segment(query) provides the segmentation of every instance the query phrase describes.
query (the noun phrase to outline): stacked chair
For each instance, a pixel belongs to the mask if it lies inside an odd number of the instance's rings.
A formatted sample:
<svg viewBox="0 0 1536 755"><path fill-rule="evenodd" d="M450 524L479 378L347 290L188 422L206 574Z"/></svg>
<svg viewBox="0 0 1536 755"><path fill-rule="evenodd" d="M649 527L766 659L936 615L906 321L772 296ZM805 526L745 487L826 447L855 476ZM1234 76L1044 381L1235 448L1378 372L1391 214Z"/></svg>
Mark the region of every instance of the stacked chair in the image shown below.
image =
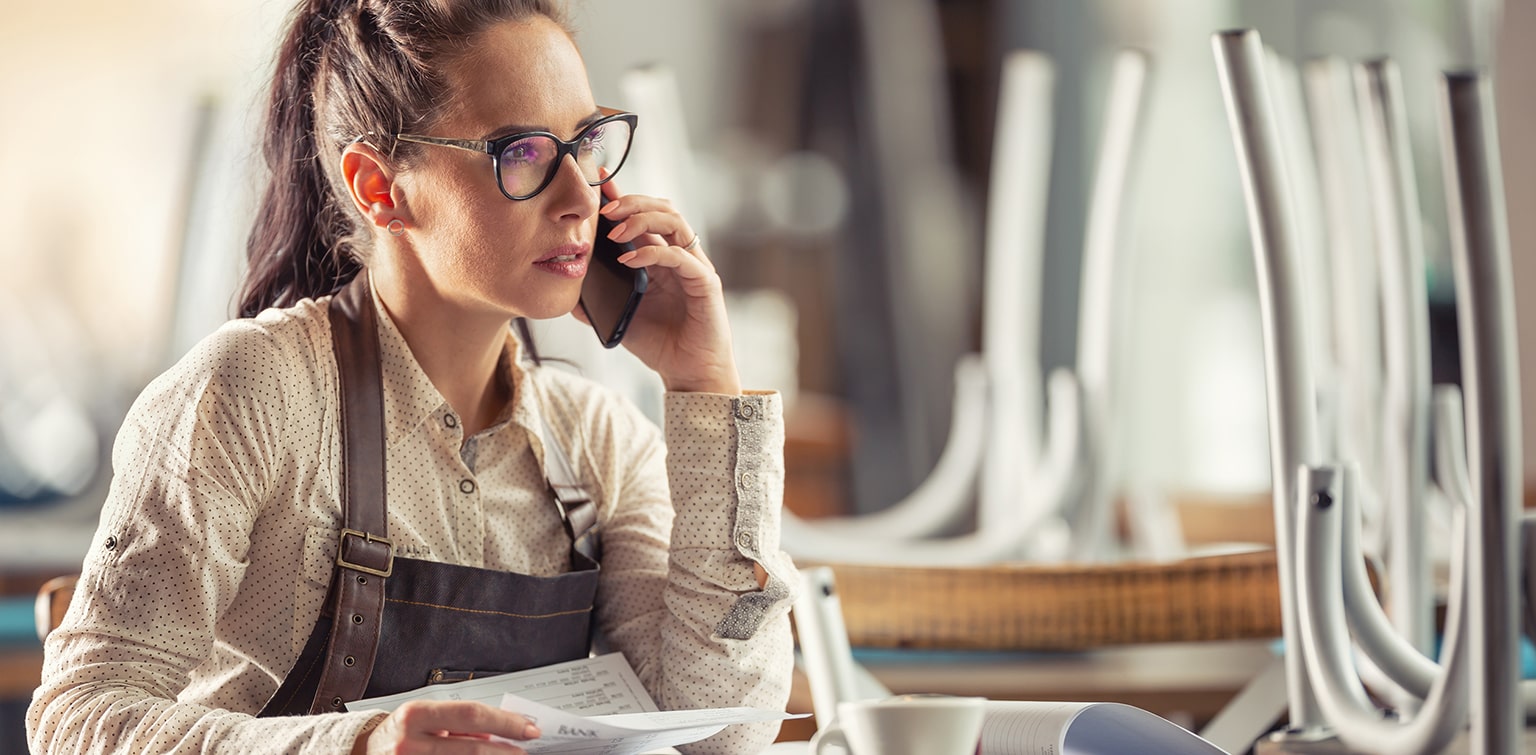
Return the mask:
<svg viewBox="0 0 1536 755"><path fill-rule="evenodd" d="M1489 84L1482 73L1447 73L1442 88L1442 135L1455 264L1466 409L1455 387L1438 388L1431 399L1418 346L1426 342L1417 310L1423 305L1422 261L1397 75L1387 60L1364 64L1356 72L1382 277L1382 319L1393 321L1386 338L1388 411L1381 479L1367 480L1349 445L1322 443L1316 351L1308 342L1318 291L1307 286L1305 235L1298 227L1297 198L1312 187L1297 187L1269 64L1256 31L1218 33L1213 42L1247 198L1264 325L1285 651L1284 687L1290 727L1269 740L1283 751L1300 751L1335 738L1356 752L1438 753L1469 724L1472 753L1516 753L1528 694L1520 685L1518 655L1520 459L1518 390L1508 245ZM1438 663L1424 655L1432 591L1423 544L1429 472L1415 466L1433 439L1436 488L1456 513L1443 647ZM1383 511L1389 512L1387 593L1394 606L1395 627L1371 590L1362 565L1360 501L1381 494ZM1313 114L1327 114L1329 101L1318 97ZM1319 76L1313 91L1327 92L1327 76ZM1394 715L1377 706L1393 700Z"/></svg>
<svg viewBox="0 0 1536 755"><path fill-rule="evenodd" d="M796 621L817 711L827 717L837 701L881 694L883 688L853 663L849 646L1010 650L1084 649L1121 643L1283 637L1284 653L1203 732L1219 745L1242 752L1287 713L1290 726L1269 741L1282 748L1339 740L1358 751L1435 753L1470 726L1474 753L1515 752L1527 694L1518 682L1519 447L1508 248L1488 85L1479 74L1448 74L1443 89L1445 156L1453 226L1465 390L1429 386L1427 301L1400 82L1389 60L1353 66L1325 59L1299 73L1264 50L1254 31L1219 33L1213 41L1248 204L1266 344L1276 550L1160 564L1108 563L1117 477L1111 361L1117 308L1121 214L1147 71L1145 55L1122 52L1114 67L1084 256L1078 364L1038 385L1039 286L1050 138L1051 63L1033 52L1013 52L1005 60L986 227L983 350L955 364L954 408L948 442L933 473L906 498L873 515L803 521L786 512L784 546L808 569ZM1435 505L1455 520L1442 656L1432 660L1434 590L1426 541ZM1365 565L1381 556L1388 606L1383 609ZM1370 198L1369 222L1340 206L1360 195ZM1376 706L1389 700L1396 719Z"/></svg>
<svg viewBox="0 0 1536 755"><path fill-rule="evenodd" d="M908 497L870 515L809 521L786 515L784 546L799 559L821 562L947 566L986 564L1012 560L1099 560L1108 548L1114 476L1110 437L1114 316L1118 314L1116 272L1125 266L1118 252L1121 214L1148 67L1145 54L1128 50L1116 60L1085 249L1077 368L1051 373L1042 410L1039 356L1041 273L1050 149L1053 70L1048 58L1019 50L1004 60L986 229L982 353L965 356L955 367L954 407L948 441L933 472Z"/></svg>
<svg viewBox="0 0 1536 755"><path fill-rule="evenodd" d="M1112 378L1131 262L1122 252L1123 213L1150 64L1144 52L1124 51L1114 58L1085 241L1076 366L1050 374L1041 406L1038 359L1040 276L1051 137L1052 63L1037 52L1017 51L1004 57L986 224L982 351L957 363L953 419L947 444L933 473L906 498L875 514L804 521L785 511L784 546L802 564L806 585L794 615L818 720L825 722L839 701L880 695L884 688L853 661L850 646L924 650L1075 651L1133 644L1270 638L1281 634L1276 557L1270 550L1159 563L1116 562L1115 502L1121 477L1115 437L1116 398Z"/></svg>

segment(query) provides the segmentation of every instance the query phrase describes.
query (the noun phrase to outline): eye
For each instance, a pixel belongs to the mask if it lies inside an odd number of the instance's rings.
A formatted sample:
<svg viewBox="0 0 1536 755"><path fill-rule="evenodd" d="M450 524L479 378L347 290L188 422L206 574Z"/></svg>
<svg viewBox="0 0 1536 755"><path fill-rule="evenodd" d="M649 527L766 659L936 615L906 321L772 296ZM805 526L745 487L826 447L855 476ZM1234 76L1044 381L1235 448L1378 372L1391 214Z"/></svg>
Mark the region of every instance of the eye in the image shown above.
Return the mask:
<svg viewBox="0 0 1536 755"><path fill-rule="evenodd" d="M607 129L607 124L594 127L585 133L579 145L578 149L584 153L600 153L604 148L604 141Z"/></svg>
<svg viewBox="0 0 1536 755"><path fill-rule="evenodd" d="M519 165L530 165L539 163L545 157L546 149L545 145L541 144L542 140L535 138L528 138L511 143L503 150L501 158L504 164Z"/></svg>

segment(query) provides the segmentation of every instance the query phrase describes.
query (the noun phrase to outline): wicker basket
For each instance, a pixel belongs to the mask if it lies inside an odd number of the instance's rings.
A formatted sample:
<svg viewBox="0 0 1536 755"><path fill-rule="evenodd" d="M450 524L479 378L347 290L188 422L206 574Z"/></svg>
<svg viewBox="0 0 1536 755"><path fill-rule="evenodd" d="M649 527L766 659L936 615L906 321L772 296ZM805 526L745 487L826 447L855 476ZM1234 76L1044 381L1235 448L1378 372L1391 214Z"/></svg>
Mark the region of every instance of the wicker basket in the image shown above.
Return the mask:
<svg viewBox="0 0 1536 755"><path fill-rule="evenodd" d="M1278 637L1282 631L1276 560L1272 550L1149 564L922 568L832 564L849 639L855 647L1014 650L1077 650L1110 645Z"/></svg>

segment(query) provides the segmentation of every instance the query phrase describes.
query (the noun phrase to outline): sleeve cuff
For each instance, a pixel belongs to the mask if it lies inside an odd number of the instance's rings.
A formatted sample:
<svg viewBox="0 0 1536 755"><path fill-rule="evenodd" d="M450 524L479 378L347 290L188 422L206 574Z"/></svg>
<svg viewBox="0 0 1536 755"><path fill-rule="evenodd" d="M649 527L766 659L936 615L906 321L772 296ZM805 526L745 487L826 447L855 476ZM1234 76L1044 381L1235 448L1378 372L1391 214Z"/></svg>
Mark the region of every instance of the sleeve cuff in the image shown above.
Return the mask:
<svg viewBox="0 0 1536 755"><path fill-rule="evenodd" d="M673 535L673 549L703 549L729 553L742 564L760 563L769 576L766 586L741 592L714 632L721 638L742 640L751 638L765 621L779 613L792 599L796 584L790 558L780 551L781 508L783 496L783 410L779 394L766 392L729 396L716 394L668 393L666 399L666 426L669 474L678 516ZM720 521L729 526L693 527L693 522Z"/></svg>
<svg viewBox="0 0 1536 755"><path fill-rule="evenodd" d="M723 514L730 527L677 527L673 534L673 547L733 550L754 561L778 550L783 482L783 412L779 393L759 392L735 396L695 393L668 393L665 400L665 423L669 477L680 522L713 519Z"/></svg>

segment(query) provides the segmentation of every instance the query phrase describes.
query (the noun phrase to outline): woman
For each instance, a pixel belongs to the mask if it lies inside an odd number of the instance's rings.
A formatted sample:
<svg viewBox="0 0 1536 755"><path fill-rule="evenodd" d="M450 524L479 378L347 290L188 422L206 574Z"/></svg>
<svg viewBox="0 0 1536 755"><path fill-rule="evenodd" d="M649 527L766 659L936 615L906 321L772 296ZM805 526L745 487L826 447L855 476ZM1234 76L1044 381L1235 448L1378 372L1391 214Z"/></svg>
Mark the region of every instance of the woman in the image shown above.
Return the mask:
<svg viewBox="0 0 1536 755"><path fill-rule="evenodd" d="M776 395L742 393L730 348L720 283L688 223L662 199L620 194L608 180L622 164L633 118L596 107L572 36L548 0L313 0L297 10L278 56L264 153L272 173L253 233L241 318L219 329L146 390L126 420L114 451L115 480L68 616L47 640L44 675L26 719L35 752L521 752L491 736L524 741L540 733L521 716L474 703L418 703L388 714L343 712L345 701L473 671L503 671L585 656L591 635L625 655L662 708L743 705L779 709L786 700L792 659L787 617L794 568L777 547L783 425ZM637 244L625 263L651 270L651 286L625 341L667 384L665 437L621 400L572 375L527 365L507 325L512 317L549 318L575 310L599 214L618 223L610 237ZM690 747L687 752L757 752L771 740L775 725L742 725ZM601 568L589 560L592 523L601 541ZM582 518L578 485L595 505L595 517Z"/></svg>

